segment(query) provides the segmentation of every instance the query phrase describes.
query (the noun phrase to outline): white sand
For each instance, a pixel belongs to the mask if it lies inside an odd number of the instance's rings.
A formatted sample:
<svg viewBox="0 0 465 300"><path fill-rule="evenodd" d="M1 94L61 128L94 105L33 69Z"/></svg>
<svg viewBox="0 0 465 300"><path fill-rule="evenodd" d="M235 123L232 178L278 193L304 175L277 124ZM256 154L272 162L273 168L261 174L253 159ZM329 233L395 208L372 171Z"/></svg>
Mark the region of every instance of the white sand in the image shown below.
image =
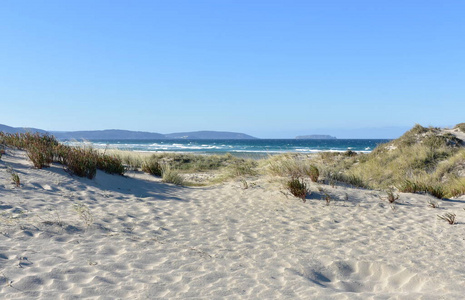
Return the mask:
<svg viewBox="0 0 465 300"><path fill-rule="evenodd" d="M143 174L120 177L99 172L94 180L72 177L58 165L42 170L33 169L21 151L9 151L0 161L0 299L73 299L90 298L113 299L178 299L182 298L233 299L462 299L465 294L465 261L463 253L465 246L465 198L439 201L440 209L429 208L427 202L435 199L426 195L401 194L399 204L392 206L379 198L380 192L338 187L322 186L334 198L328 207L313 183L314 191L306 203L284 193L281 185L266 178L249 179L249 189L243 189L239 181L211 187L191 188L163 184L156 178ZM74 208L75 204L88 209L94 219L90 227ZM8 163L20 176L23 185L15 188L6 169ZM447 212L457 213L458 224L452 226L436 217Z"/></svg>

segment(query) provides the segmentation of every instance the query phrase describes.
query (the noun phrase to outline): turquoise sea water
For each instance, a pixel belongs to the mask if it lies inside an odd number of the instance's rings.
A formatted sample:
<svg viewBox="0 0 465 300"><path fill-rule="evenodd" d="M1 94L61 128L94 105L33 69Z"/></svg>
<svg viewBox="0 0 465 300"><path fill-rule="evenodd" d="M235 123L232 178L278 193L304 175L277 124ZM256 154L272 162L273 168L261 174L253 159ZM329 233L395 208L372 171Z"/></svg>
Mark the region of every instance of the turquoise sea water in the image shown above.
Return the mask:
<svg viewBox="0 0 465 300"><path fill-rule="evenodd" d="M104 148L134 151L163 152L184 152L204 154L241 153L273 154L290 152L297 153L316 153L325 151L342 152L349 150L360 152L370 152L379 144L390 141L385 139L347 139L325 140L307 140L285 139L266 139L244 140L191 140L177 139L175 140L94 140L88 141L96 148ZM73 141L63 142L72 145L78 143Z"/></svg>

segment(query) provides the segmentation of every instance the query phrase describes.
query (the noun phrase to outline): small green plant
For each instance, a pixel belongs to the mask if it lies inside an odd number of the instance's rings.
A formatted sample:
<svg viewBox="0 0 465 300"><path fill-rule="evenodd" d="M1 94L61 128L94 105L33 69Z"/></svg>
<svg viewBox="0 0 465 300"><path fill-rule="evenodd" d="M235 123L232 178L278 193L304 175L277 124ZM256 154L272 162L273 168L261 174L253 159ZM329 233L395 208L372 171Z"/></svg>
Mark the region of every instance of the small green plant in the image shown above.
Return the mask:
<svg viewBox="0 0 465 300"><path fill-rule="evenodd" d="M16 187L20 187L20 178L18 174L14 172L12 174L11 172L11 177L13 182L15 183Z"/></svg>
<svg viewBox="0 0 465 300"><path fill-rule="evenodd" d="M293 178L287 182L287 187L291 194L299 198L301 198L305 203L305 199L308 192L308 189L306 183L302 180L298 178Z"/></svg>
<svg viewBox="0 0 465 300"><path fill-rule="evenodd" d="M443 215L441 215L443 216L439 215L438 216L439 219L447 221L448 223L452 225L456 223L456 215L453 213L447 213Z"/></svg>
<svg viewBox="0 0 465 300"><path fill-rule="evenodd" d="M241 181L243 188L244 189L248 189L249 186L248 185L247 181L244 179L239 180Z"/></svg>
<svg viewBox="0 0 465 300"><path fill-rule="evenodd" d="M326 192L325 191L323 197L326 202L327 205L329 206L332 199L330 195Z"/></svg>
<svg viewBox="0 0 465 300"><path fill-rule="evenodd" d="M80 218L87 227L88 227L93 223L94 219L89 209L86 205L82 204L75 204L73 207L74 209L78 214Z"/></svg>

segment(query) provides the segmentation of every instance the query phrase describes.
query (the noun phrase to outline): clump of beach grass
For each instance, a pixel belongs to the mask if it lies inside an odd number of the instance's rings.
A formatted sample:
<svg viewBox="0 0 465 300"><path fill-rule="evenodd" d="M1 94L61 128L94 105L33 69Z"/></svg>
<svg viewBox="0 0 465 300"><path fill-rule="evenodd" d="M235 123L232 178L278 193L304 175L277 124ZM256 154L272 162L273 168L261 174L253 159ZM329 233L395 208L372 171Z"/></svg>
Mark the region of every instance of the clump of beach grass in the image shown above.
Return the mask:
<svg viewBox="0 0 465 300"><path fill-rule="evenodd" d="M163 171L162 169L162 165L156 157L151 157L144 161L143 162L141 167L143 172L153 175L158 176L162 176Z"/></svg>
<svg viewBox="0 0 465 300"><path fill-rule="evenodd" d="M309 159L301 155L297 154L289 154L285 154L272 156L267 160L268 166L268 171L273 175L287 177L309 177L313 182L317 182L319 175L319 171L317 167L311 163Z"/></svg>
<svg viewBox="0 0 465 300"><path fill-rule="evenodd" d="M446 213L443 215L438 215L438 217L439 219L447 221L450 225L452 225L456 223L456 214L452 213Z"/></svg>
<svg viewBox="0 0 465 300"><path fill-rule="evenodd" d="M162 181L166 183L170 183L181 186L185 184L183 177L181 176L177 170L173 168L168 164L164 164L162 167Z"/></svg>

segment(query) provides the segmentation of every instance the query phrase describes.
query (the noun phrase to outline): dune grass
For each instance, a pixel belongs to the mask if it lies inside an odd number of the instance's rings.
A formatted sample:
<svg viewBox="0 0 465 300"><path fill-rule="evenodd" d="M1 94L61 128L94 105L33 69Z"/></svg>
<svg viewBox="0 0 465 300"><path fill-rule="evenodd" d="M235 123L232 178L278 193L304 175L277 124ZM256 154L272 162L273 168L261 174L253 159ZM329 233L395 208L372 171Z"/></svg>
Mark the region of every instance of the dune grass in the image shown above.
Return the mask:
<svg viewBox="0 0 465 300"><path fill-rule="evenodd" d="M380 145L372 152L368 154L359 154L355 156L345 157L341 155L321 155L321 159L324 165L324 172L327 177L354 185L375 189L386 189L395 187L402 192L426 192L438 198L459 196L465 192L465 185L464 175L465 167L465 148L460 146L462 141L450 134L443 134L440 129L431 127L427 128L417 125L399 138L388 143Z"/></svg>
<svg viewBox="0 0 465 300"><path fill-rule="evenodd" d="M325 152L309 157L297 154L287 154L270 157L267 161L268 165L268 172L273 175L299 178L310 176L315 181L311 176L313 168L317 169L324 181L331 184L338 182L345 183L355 187L385 190L395 188L402 192L423 193L428 193L437 198L453 197L465 194L465 148L462 141L453 135L433 127L428 128L417 125L396 140L380 145L370 153L366 154L349 151L341 153L333 152Z"/></svg>
<svg viewBox="0 0 465 300"><path fill-rule="evenodd" d="M465 148L462 141L453 135L433 127L428 128L417 125L397 139L380 145L369 154L361 154L350 151L339 153L327 152L309 156L300 154L290 154L275 155L259 161L235 157L230 154L222 155L200 155L180 153L156 153L151 155L114 150L98 151L88 147L72 147L59 144L52 136L37 134L8 134L0 133L0 145L24 149L36 168L47 167L52 161L62 163L75 175L94 178L97 168L112 174L123 174L127 170L140 170L153 175L160 176L167 182L189 184L182 180L183 174L201 172L214 172L221 175L209 183L220 182L234 178L266 174L294 179L309 179L313 182L326 182L332 185L336 182L342 182L355 187L386 190L394 188L402 192L428 193L438 198L453 197L465 194ZM455 127L460 128L465 126L462 122Z"/></svg>
<svg viewBox="0 0 465 300"><path fill-rule="evenodd" d="M60 144L53 136L45 134L35 133L29 133L9 134L0 132L0 143L10 147L25 150L28 158L33 163L34 167L39 169L49 167L52 162L57 162L63 164L72 173L78 176L91 179L95 176L97 168L107 173L123 175L125 170L121 160L119 158L101 153L89 147L72 147Z"/></svg>

